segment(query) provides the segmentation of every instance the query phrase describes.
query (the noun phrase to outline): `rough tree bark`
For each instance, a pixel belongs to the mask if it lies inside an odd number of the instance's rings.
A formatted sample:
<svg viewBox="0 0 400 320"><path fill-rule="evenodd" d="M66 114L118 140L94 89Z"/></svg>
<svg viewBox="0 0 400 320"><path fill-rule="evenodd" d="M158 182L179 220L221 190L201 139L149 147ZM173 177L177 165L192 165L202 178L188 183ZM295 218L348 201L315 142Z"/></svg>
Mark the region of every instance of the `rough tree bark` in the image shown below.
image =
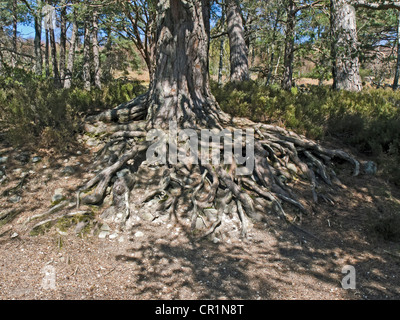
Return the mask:
<svg viewBox="0 0 400 320"><path fill-rule="evenodd" d="M54 78L54 82L56 86L60 86L61 82L60 81L60 76L58 64L57 59L57 50L55 37L55 33L54 29L50 28L49 30L50 38L51 52L52 60L53 74Z"/></svg>
<svg viewBox="0 0 400 320"><path fill-rule="evenodd" d="M75 16L73 22L72 36L71 34L70 46L67 64L66 69L66 75L64 83L64 88L69 89L71 86L73 74L73 70L75 58L77 40L78 36L78 26Z"/></svg>
<svg viewBox="0 0 400 320"><path fill-rule="evenodd" d="M288 0L286 5L287 9L287 17L286 28L285 43L284 66L284 70L282 82L282 89L286 90L290 90L293 85L293 67L294 55L295 35L296 19L296 15L297 11L293 0Z"/></svg>
<svg viewBox="0 0 400 320"><path fill-rule="evenodd" d="M222 86L223 79L223 62L224 54L225 38L223 35L220 40L220 50L219 59L218 78L218 85L221 86ZM221 23L224 27L225 24L226 16L226 10L224 2L222 2L221 5L222 16L221 19Z"/></svg>
<svg viewBox="0 0 400 320"><path fill-rule="evenodd" d="M13 0L12 5L13 17L13 21L12 26L13 24L13 30L12 35L13 33L12 40L13 52L11 56L11 64L13 68L16 66L17 61L18 45L17 29L18 25L18 21L17 4L17 0Z"/></svg>
<svg viewBox="0 0 400 320"><path fill-rule="evenodd" d="M397 90L399 86L400 72L400 11L398 14L398 21L397 40L397 58L396 67L395 76L393 84L393 90Z"/></svg>
<svg viewBox="0 0 400 320"><path fill-rule="evenodd" d="M272 77L275 57L276 45L277 31L278 25L282 11L281 7L280 9L279 7L277 10L276 18L274 23L272 40L271 57L270 56L269 68L266 83L266 85L269 85L271 82L271 77Z"/></svg>
<svg viewBox="0 0 400 320"><path fill-rule="evenodd" d="M59 58L60 80L61 84L63 84L65 80L66 68L66 53L67 31L67 19L66 21L67 7L65 6L61 8L60 21L60 47Z"/></svg>
<svg viewBox="0 0 400 320"><path fill-rule="evenodd" d="M84 30L84 34L83 55L83 73L84 89L88 91L90 91L91 87L91 83L90 64L90 47L91 43L89 27L89 23L85 22Z"/></svg>
<svg viewBox="0 0 400 320"><path fill-rule="evenodd" d="M332 48L333 75L334 83L333 85L334 89L352 91L362 91L362 84L359 69L360 68L358 54L358 42L356 22L356 14L354 6L350 5L346 0L331 0L331 26Z"/></svg>
<svg viewBox="0 0 400 320"><path fill-rule="evenodd" d="M227 0L227 24L230 47L230 56L231 74L230 78L231 82L244 81L249 79L248 51L245 38L242 18L240 14L240 9L237 0Z"/></svg>
<svg viewBox="0 0 400 320"><path fill-rule="evenodd" d="M164 0L159 2L158 7L159 16L158 21L163 22L158 25L156 37L157 41L156 56L157 65L154 72L154 79L151 84L148 96L148 119L152 127L165 128L170 120L174 120L181 127L194 127L198 124L218 127L220 111L210 90L209 83L209 62L208 55L210 36L210 28L209 21L210 9L209 2L205 0L199 1L192 1Z"/></svg>
<svg viewBox="0 0 400 320"><path fill-rule="evenodd" d="M100 55L100 49L98 39L98 34L99 30L98 23L98 14L95 10L93 13L92 22L93 27L92 32L93 55L94 73L94 84L97 88L101 89L102 86L101 81L101 76Z"/></svg>
<svg viewBox="0 0 400 320"><path fill-rule="evenodd" d="M49 52L50 48L49 39L49 31L47 28L45 31L45 67L46 77L48 78L50 75L50 63Z"/></svg>
<svg viewBox="0 0 400 320"><path fill-rule="evenodd" d="M41 27L42 21L40 12L37 12L35 16L35 37L34 41L35 61L35 73L38 75L42 75L42 54L41 43L42 25Z"/></svg>

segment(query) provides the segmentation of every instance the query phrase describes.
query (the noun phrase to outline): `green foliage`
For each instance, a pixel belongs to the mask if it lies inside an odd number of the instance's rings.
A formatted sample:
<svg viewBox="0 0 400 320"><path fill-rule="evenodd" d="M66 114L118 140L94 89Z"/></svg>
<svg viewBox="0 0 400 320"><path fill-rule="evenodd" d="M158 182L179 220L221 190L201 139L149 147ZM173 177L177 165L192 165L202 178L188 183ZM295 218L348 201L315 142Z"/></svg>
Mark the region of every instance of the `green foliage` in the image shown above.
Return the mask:
<svg viewBox="0 0 400 320"><path fill-rule="evenodd" d="M329 137L337 138L355 148L360 152L376 158L379 165L392 181L400 185L400 169L398 165L400 161L400 92L391 90L377 89L365 90L359 93L340 91L333 91L325 87L309 87L302 90L296 89L288 92L275 87L268 87L260 85L256 82L251 81L239 84L228 84L220 89L217 84L212 83L212 88L218 102L223 110L235 116L247 117L254 121L262 121L286 126L313 139L325 139Z"/></svg>
<svg viewBox="0 0 400 320"><path fill-rule="evenodd" d="M138 82L127 82L119 81L113 82L102 90L94 90L89 92L79 88L63 89L55 89L52 81L43 81L33 77L23 85L10 79L0 79L0 83L4 84L0 88L0 119L1 127L7 141L15 146L30 146L52 148L60 150L66 150L72 147L75 141L75 136L80 130L80 125L85 115L103 110L107 108L112 108L121 103L128 101L144 91L143 86Z"/></svg>

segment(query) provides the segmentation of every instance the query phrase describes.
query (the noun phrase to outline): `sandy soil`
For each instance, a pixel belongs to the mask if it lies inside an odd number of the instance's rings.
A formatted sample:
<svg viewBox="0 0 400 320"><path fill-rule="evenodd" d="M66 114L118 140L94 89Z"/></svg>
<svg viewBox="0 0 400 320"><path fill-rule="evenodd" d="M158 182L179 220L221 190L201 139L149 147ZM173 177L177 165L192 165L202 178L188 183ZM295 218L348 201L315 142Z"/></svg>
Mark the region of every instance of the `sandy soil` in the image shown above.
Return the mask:
<svg viewBox="0 0 400 320"><path fill-rule="evenodd" d="M347 169L340 170L340 178L348 186L347 190L328 190L335 204L322 203L314 207L313 214L304 217L300 228L288 226L271 215L269 222L252 225L249 240L222 237L218 243L207 240L198 241L194 238L187 220L183 217L163 217L150 222L137 218L132 233L116 233L114 239L101 239L95 234L75 235L73 227L66 233L53 228L44 235L32 237L22 224L29 217L49 210L54 189L63 188L68 191L67 197L74 202L76 187L91 175L85 171L93 156L94 148L88 154L86 145L77 148L72 155L56 156L43 150L37 154L43 158L41 162L22 164L14 157L21 153L2 144L0 148L0 155L7 155L6 173L10 181L0 186L0 213L13 209L18 213L8 224L0 224L0 299L172 299L247 299L251 300L282 299L400 299L400 244L380 239L371 230L371 222L400 208L400 190L389 184L379 177L362 176L355 178L348 176ZM356 272L356 290L344 290L340 284L344 276L342 270L345 265L354 265ZM64 166L73 166L76 170L72 176L62 175ZM10 199L13 194L21 195L20 203L11 203ZM24 172L28 173L22 185L18 185ZM10 194L10 187L19 187ZM134 193L140 194L141 190L135 189Z"/></svg>

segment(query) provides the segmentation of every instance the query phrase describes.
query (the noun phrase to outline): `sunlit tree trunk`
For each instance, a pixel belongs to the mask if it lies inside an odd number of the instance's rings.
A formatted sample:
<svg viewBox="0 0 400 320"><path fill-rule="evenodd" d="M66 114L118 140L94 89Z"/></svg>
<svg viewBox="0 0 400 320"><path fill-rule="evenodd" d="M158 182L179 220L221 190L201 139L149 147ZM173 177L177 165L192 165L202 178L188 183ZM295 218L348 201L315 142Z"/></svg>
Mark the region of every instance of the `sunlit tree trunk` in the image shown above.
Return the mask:
<svg viewBox="0 0 400 320"><path fill-rule="evenodd" d="M359 69L360 67L358 55L358 42L356 22L356 14L355 9L352 5L348 4L346 0L331 0L331 26L333 71L334 89L352 91L362 91L362 84Z"/></svg>
<svg viewBox="0 0 400 320"><path fill-rule="evenodd" d="M98 16L97 12L93 12L93 24L92 37L93 53L94 75L94 83L96 87L101 89L102 85L101 84L101 76L100 55L100 51L98 39Z"/></svg>
<svg viewBox="0 0 400 320"><path fill-rule="evenodd" d="M293 0L289 0L287 3L287 13L286 34L285 43L284 66L284 71L282 83L282 88L285 90L290 90L293 85L293 74L294 52L295 37L296 15L296 10L295 5Z"/></svg>
<svg viewBox="0 0 400 320"><path fill-rule="evenodd" d="M64 83L64 88L70 88L71 86L73 74L73 70L75 57L77 40L78 36L78 25L76 20L74 16L72 33L70 41L70 46L69 51L68 60L66 68L66 75Z"/></svg>
<svg viewBox="0 0 400 320"><path fill-rule="evenodd" d="M181 127L195 127L199 125L210 127L218 127L219 108L210 90L209 81L209 50L210 28L209 20L210 12L210 3L206 0L191 0L187 1L173 0L161 0L158 4L158 23L156 37L157 48L156 53L156 59L157 63L148 95L148 117L149 123L152 127L163 128L168 127L170 121L174 121Z"/></svg>
<svg viewBox="0 0 400 320"><path fill-rule="evenodd" d="M244 34L243 22L240 13L240 9L237 0L227 0L227 22L228 32L230 47L230 56L231 74L230 79L232 82L248 80L249 78L248 51Z"/></svg>

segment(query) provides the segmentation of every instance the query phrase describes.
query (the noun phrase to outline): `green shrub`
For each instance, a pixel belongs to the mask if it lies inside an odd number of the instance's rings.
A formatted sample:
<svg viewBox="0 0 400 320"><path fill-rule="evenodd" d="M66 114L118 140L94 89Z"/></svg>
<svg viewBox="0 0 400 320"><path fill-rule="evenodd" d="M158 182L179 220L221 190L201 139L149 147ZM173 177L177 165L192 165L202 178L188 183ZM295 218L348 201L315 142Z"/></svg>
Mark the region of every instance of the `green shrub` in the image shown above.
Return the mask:
<svg viewBox="0 0 400 320"><path fill-rule="evenodd" d="M6 140L14 146L35 147L39 146L61 150L69 149L75 142L75 135L79 132L82 119L88 114L101 111L127 101L144 92L145 88L138 82L129 82L118 81L112 82L102 90L95 89L89 92L79 88L65 89L55 89L52 82L32 77L24 80L24 84L16 81L0 81L0 118L1 130L5 135Z"/></svg>

